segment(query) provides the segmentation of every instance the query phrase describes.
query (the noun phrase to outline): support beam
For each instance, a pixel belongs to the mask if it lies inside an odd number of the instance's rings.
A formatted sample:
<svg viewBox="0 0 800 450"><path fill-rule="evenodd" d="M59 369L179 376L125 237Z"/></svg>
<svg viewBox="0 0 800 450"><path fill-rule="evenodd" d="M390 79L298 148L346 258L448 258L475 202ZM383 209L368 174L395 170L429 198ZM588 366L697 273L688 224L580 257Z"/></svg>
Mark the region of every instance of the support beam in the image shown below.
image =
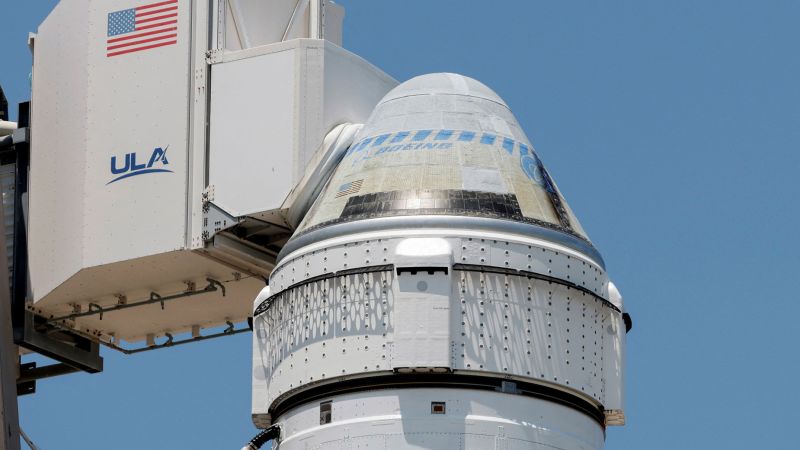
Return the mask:
<svg viewBox="0 0 800 450"><path fill-rule="evenodd" d="M54 377L79 372L79 369L63 363L58 363L40 367L37 367L35 363L22 364L17 383L26 383L40 379Z"/></svg>
<svg viewBox="0 0 800 450"><path fill-rule="evenodd" d="M19 354L18 349L13 340L11 309L11 299L9 283L9 269L7 263L5 239L5 233L0 232L0 396L3 400L0 404L0 424L2 428L2 437L0 437L0 450L20 450L20 440L16 382L19 360ZM0 209L0 224L4 223L2 207Z"/></svg>

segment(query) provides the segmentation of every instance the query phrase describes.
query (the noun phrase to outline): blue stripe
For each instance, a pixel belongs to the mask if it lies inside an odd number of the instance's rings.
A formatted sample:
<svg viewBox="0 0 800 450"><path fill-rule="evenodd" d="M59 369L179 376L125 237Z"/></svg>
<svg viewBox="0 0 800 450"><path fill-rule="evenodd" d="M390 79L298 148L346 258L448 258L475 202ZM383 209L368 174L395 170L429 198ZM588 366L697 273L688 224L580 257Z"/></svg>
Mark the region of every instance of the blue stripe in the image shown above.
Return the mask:
<svg viewBox="0 0 800 450"><path fill-rule="evenodd" d="M364 139L359 145L357 151L360 151L367 147L369 144L373 139L374 138L366 138L368 139Z"/></svg>
<svg viewBox="0 0 800 450"><path fill-rule="evenodd" d="M512 154L513 152L515 142L511 139L507 138L504 138L502 146L509 154Z"/></svg>
<svg viewBox="0 0 800 450"><path fill-rule="evenodd" d="M140 170L128 173L120 176L108 182L107 185L123 179L131 177L148 173L156 173L161 172L172 173L173 171L166 169L143 169L145 170Z"/></svg>
<svg viewBox="0 0 800 450"><path fill-rule="evenodd" d="M363 142L363 140L353 144L350 149L350 152L357 152L360 146Z"/></svg>
<svg viewBox="0 0 800 450"><path fill-rule="evenodd" d="M471 142L475 137L475 133L470 131L462 131L459 136L458 141L467 142Z"/></svg>
<svg viewBox="0 0 800 450"><path fill-rule="evenodd" d="M485 132L481 138L480 144L484 144L493 145L495 141L496 136L491 134L486 134Z"/></svg>
<svg viewBox="0 0 800 450"><path fill-rule="evenodd" d="M432 130L421 130L416 133L412 139L412 141L421 141L427 138L432 132Z"/></svg>
<svg viewBox="0 0 800 450"><path fill-rule="evenodd" d="M434 130L403 131L395 133L384 134L363 139L355 144L348 150L347 154L358 152L371 147L375 148L379 146L390 144L400 143L406 140L410 135L413 142L432 141L445 141L452 140L455 136L457 141L462 142L474 142L479 133L472 131L460 131L449 129ZM516 141L512 138L498 135L487 132L480 134L480 143L484 145L495 145L500 144L509 155L513 154L515 146L519 145L520 156L529 155L535 155L533 148L528 144Z"/></svg>
<svg viewBox="0 0 800 450"><path fill-rule="evenodd" d="M452 136L453 134L453 130L441 130L435 135L434 140L449 140Z"/></svg>
<svg viewBox="0 0 800 450"><path fill-rule="evenodd" d="M400 142L404 140L409 134L409 132L400 132L395 135L395 137L389 142L393 143Z"/></svg>
<svg viewBox="0 0 800 450"><path fill-rule="evenodd" d="M390 134L385 134L376 138L373 144L373 147L376 146L380 145L389 138Z"/></svg>

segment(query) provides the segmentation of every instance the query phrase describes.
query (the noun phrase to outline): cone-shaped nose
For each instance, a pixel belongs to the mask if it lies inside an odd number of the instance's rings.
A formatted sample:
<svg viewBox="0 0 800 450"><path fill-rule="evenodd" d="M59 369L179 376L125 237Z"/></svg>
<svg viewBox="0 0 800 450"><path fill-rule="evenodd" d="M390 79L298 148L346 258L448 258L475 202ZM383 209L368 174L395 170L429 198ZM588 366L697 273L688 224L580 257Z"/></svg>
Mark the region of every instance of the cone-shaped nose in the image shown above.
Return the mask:
<svg viewBox="0 0 800 450"><path fill-rule="evenodd" d="M507 105L496 93L478 81L457 74L439 73L420 76L403 83L388 93L378 104L326 187L299 228L297 236L332 225L390 217L440 217L495 219L498 226L507 226L508 222L527 225L524 232L548 238L555 236L589 251L602 264L601 260Z"/></svg>
<svg viewBox="0 0 800 450"><path fill-rule="evenodd" d="M435 73L418 76L399 85L387 94L379 103L383 103L405 97L419 95L457 95L485 99L507 107L504 101L491 89L479 81L462 75L450 73Z"/></svg>

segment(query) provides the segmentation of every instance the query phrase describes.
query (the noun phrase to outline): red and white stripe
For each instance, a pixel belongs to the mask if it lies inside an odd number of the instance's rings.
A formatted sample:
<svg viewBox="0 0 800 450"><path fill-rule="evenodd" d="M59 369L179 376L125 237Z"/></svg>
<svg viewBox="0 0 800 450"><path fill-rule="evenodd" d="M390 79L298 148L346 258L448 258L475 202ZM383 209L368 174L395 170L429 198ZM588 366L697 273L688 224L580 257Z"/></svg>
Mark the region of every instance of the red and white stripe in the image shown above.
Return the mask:
<svg viewBox="0 0 800 450"><path fill-rule="evenodd" d="M358 179L360 180L353 181L347 189L337 192L335 198L338 198L349 195L359 192L361 188L363 183L363 179Z"/></svg>
<svg viewBox="0 0 800 450"><path fill-rule="evenodd" d="M178 0L167 0L136 7L135 26L135 32L116 37L112 37L107 40L107 57L115 56L175 44L177 43Z"/></svg>

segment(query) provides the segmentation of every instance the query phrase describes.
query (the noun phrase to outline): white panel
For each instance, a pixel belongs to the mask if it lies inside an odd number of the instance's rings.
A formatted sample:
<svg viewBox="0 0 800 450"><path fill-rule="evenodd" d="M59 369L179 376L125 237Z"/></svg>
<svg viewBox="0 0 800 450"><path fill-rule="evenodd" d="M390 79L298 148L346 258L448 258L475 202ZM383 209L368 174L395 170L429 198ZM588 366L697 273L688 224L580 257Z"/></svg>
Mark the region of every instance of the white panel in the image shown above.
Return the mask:
<svg viewBox="0 0 800 450"><path fill-rule="evenodd" d="M67 326L73 327L84 333L106 339L112 335L130 342L138 341L150 333L160 337L166 332L172 333L189 330L192 325L210 326L224 324L226 320L238 322L250 316L251 300L263 286L263 281L259 278L247 276L196 252L184 251L175 251L83 270L34 306L31 310L45 317L61 317L74 313L73 304L78 305L78 309L86 311L90 302L108 310L120 303L120 296L124 296L126 303L134 303L149 299L152 291L164 297L185 292L190 288L187 282L193 282L195 290L204 289L208 284L207 278L212 278L226 286L226 297L221 290L165 302L163 310L159 303L111 312L61 322Z"/></svg>
<svg viewBox="0 0 800 450"><path fill-rule="evenodd" d="M362 123L366 122L374 107L387 92L397 85L396 81L359 56L326 41L324 55L324 104L322 105L323 117L322 129L326 132L338 124L345 123Z"/></svg>
<svg viewBox="0 0 800 450"><path fill-rule="evenodd" d="M608 279L604 270L591 260L575 251L523 236L513 236L503 233L492 233L484 231L420 229L387 230L346 236L312 245L284 258L271 276L272 285L277 293L290 285L308 278L349 268L398 262L395 249L399 243L411 236L437 239L441 236L465 236L446 238L453 251L453 262L458 263L512 268L554 277L573 282L604 298L608 296ZM450 256L445 259L436 256L436 264L449 266ZM405 264L414 265L409 258L401 258ZM326 254L322 258L315 256L322 252Z"/></svg>
<svg viewBox="0 0 800 450"><path fill-rule="evenodd" d="M440 272L429 273L425 271L420 271L415 274L407 273L398 276L396 287L397 297L395 305L396 311L396 331L394 337L395 354L392 359L392 367L397 368L450 368L450 276Z"/></svg>
<svg viewBox="0 0 800 450"><path fill-rule="evenodd" d="M191 28L191 2L178 1L177 44L109 57L106 47L108 13L132 6L128 0L91 2L90 20L88 108L87 117L86 177L83 188L83 206L84 265L90 267L183 248L186 240L186 196L188 135L189 55ZM146 169L166 170L170 172L146 173L115 181L118 176L111 173L111 158L116 157L117 168L123 167L126 154L131 154L131 174L135 167L132 160ZM166 159L153 159L158 148L166 151Z"/></svg>
<svg viewBox="0 0 800 450"><path fill-rule="evenodd" d="M113 338L135 341L150 333L158 335L189 330L193 326L212 326L245 319L249 311L249 299L262 283L238 270L187 250L187 180L204 188L204 161L188 161L189 104L205 104L204 79L205 52L202 35L195 48L191 41L193 7L204 24L204 2L177 1L175 43L111 56L108 49L109 14L137 7L126 0L60 2L39 29L34 48L29 237L29 253L35 313L47 317L60 317L88 307L89 302L107 309L123 301L134 302L148 299L152 292L165 296L207 286L209 276L228 286L228 294L236 298L223 298L219 291L157 305L129 309L66 321L61 324L105 342ZM190 66L192 50L202 56L199 74ZM125 45L113 51L131 50L130 40L122 40L109 45ZM204 117L197 145L204 153ZM190 79L196 82L195 96L190 98Z"/></svg>
<svg viewBox="0 0 800 450"><path fill-rule="evenodd" d="M345 14L345 11L343 7L330 1L324 1L324 31L323 36L326 40L339 46L343 46L343 22Z"/></svg>
<svg viewBox="0 0 800 450"><path fill-rule="evenodd" d="M238 216L278 208L293 186L292 169L294 159L296 116L295 93L298 81L295 70L295 49L282 51L212 66L210 153L209 183L215 187L214 202L231 214Z"/></svg>
<svg viewBox="0 0 800 450"><path fill-rule="evenodd" d="M322 398L291 410L279 419L282 432L280 448L284 450L345 448L392 449L543 449L593 450L603 448L604 432L601 426L587 415L569 407L530 397L486 391L459 389L384 389ZM330 424L320 426L319 403L323 401L331 401L332 411ZM431 401L445 402L446 414L431 414Z"/></svg>
<svg viewBox="0 0 800 450"><path fill-rule="evenodd" d="M194 2L192 10L192 42L190 48L190 62L192 73L190 91L188 136L187 217L187 246L192 249L198 249L204 245L203 232L204 207L203 194L207 185L208 149L208 101L209 97L208 86L210 71L206 58L211 45L210 41L214 34L208 25L213 20L213 2Z"/></svg>
<svg viewBox="0 0 800 450"><path fill-rule="evenodd" d="M313 38L309 30L310 14L309 8L312 3L307 0L216 0L223 4L223 18L225 38L224 49L237 50L256 47L281 42L286 34L286 40L302 38ZM344 15L344 8L327 0L324 4L324 38L341 46L342 40L342 23Z"/></svg>
<svg viewBox="0 0 800 450"><path fill-rule="evenodd" d="M231 49L254 47L274 43L281 41L297 4L298 0L223 0L227 3L226 20L226 28L228 35L226 39L226 48ZM295 19L295 23L290 32L289 38L299 38L308 37L308 3L301 0L300 4L306 3L305 7L299 10ZM239 46L240 42L249 44Z"/></svg>
<svg viewBox="0 0 800 450"><path fill-rule="evenodd" d="M601 406L621 404L621 355L624 344L620 329L612 324L620 321L620 314L602 299L607 293L607 274L586 256L544 242L506 234L460 230L404 229L345 236L310 246L283 260L270 276L273 293L288 292L255 321L267 320L264 336L257 344L253 384L270 385L267 397L254 398L254 415L261 418L275 397L324 378L361 374L413 367L447 367L462 373L474 372L555 386ZM529 272L533 277L450 269L448 276L440 272L394 273L380 295L363 296L364 282L344 279L375 275L336 277L302 286L303 280L361 267L388 264L398 267L451 267L451 262L504 269L509 268ZM302 315L307 303L321 302L330 309L310 314L313 319L307 326ZM378 320L378 312L386 318L375 322L384 335L368 334L363 324ZM534 277L541 275L582 286L582 290ZM323 352L328 356L333 352L341 358L313 365ZM375 337L388 350L371 354ZM340 340L338 333L359 333L365 334ZM309 331L317 337L311 342L301 341ZM306 363L315 369L314 374L304 372Z"/></svg>
<svg viewBox="0 0 800 450"><path fill-rule="evenodd" d="M254 409L264 412L276 397L304 384L337 377L369 372L390 371L391 347L388 339L392 336L396 321L393 316L395 300L387 286L392 285L392 272L375 272L364 274L342 276L314 282L292 289L277 299L269 310L254 320L254 383L261 395L254 395Z"/></svg>
<svg viewBox="0 0 800 450"><path fill-rule="evenodd" d="M178 33L177 44L110 57L106 49L109 13L131 7L129 2L116 0L104 2L79 2L72 4L59 4L40 28L35 46L33 94L30 237L31 274L35 300L39 300L83 267L96 266L183 248L185 241L186 202L186 137L188 89L189 2L179 2L177 22ZM117 176L133 174L133 161L145 168L157 148L167 150L167 162L159 159L150 168L166 171L143 173L113 181ZM119 169L130 167L125 173L113 174L111 168L113 156Z"/></svg>
<svg viewBox="0 0 800 450"><path fill-rule="evenodd" d="M88 47L89 35L85 25L88 18L88 2L62 3L58 4L48 17L39 27L35 45L32 86L31 173L29 191L29 260L34 300L38 300L80 269L83 261L83 196L86 161L87 131L85 122L87 114Z"/></svg>
<svg viewBox="0 0 800 450"><path fill-rule="evenodd" d="M396 85L395 81L359 57L323 40L302 39L234 52L223 53L212 67L210 141L210 184L214 186L214 203L234 216L251 215L292 206L284 203L290 191L305 175L314 156L320 151L325 137L335 126L345 123L363 123L382 96Z"/></svg>
<svg viewBox="0 0 800 450"><path fill-rule="evenodd" d="M605 403L603 366L604 326L614 312L593 296L550 282L516 276L475 272L455 271L461 285L456 289L460 296L461 310L453 313L460 318L461 329L454 330L455 368L461 370L477 370L538 379L570 388L592 397L599 403ZM613 378L619 374L608 374Z"/></svg>
<svg viewBox="0 0 800 450"><path fill-rule="evenodd" d="M611 420L609 424L614 425L621 425L625 424L624 407L624 374L626 334L625 325L620 314L612 314L608 325L603 331L606 335L607 344L604 348L603 361L604 384L605 390L605 401L604 405Z"/></svg>

